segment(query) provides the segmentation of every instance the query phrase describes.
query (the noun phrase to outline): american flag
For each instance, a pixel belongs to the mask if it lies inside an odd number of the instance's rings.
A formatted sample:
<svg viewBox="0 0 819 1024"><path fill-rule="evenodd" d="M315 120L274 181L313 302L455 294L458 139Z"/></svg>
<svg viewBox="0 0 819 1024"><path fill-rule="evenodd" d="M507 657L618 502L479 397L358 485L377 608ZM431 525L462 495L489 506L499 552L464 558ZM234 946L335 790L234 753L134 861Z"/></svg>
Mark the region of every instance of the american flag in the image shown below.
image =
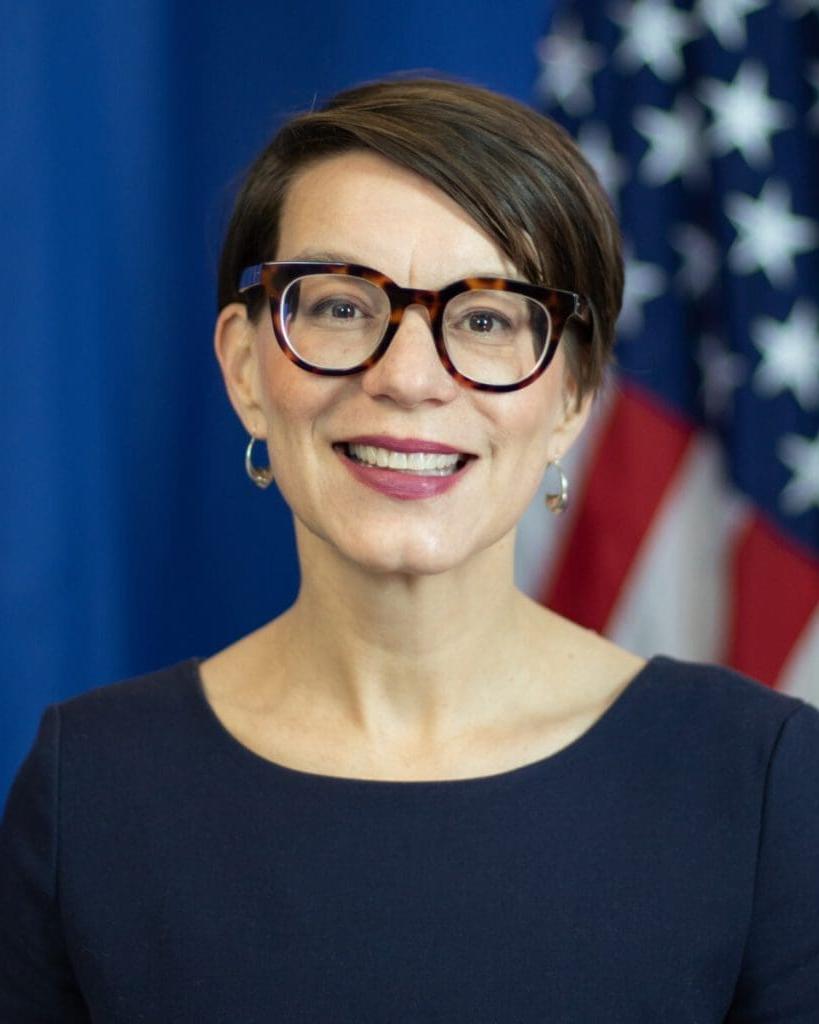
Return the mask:
<svg viewBox="0 0 819 1024"><path fill-rule="evenodd" d="M550 607L646 656L661 651L683 658L721 662L819 705L819 5L817 0L705 0L681 3L664 0L558 3L551 30L537 45L541 71L537 86L544 110L569 128L598 172L621 219L627 256L626 294L618 331L617 368L582 443L565 463L572 490L572 509L551 528L539 503L526 512L519 536L517 575L524 589Z"/></svg>

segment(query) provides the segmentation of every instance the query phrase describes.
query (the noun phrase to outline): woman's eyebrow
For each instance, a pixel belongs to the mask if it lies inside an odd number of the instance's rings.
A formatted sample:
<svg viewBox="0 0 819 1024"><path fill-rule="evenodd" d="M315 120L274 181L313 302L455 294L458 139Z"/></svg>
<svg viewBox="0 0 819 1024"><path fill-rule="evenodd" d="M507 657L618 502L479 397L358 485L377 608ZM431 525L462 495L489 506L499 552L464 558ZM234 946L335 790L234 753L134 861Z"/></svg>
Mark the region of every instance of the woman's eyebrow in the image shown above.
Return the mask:
<svg viewBox="0 0 819 1024"><path fill-rule="evenodd" d="M304 261L360 265L360 259L344 253L325 250L314 250L313 249L300 251L296 256L290 258L292 262Z"/></svg>
<svg viewBox="0 0 819 1024"><path fill-rule="evenodd" d="M310 262L361 265L360 258L338 251L305 249L290 258L290 262L306 261ZM451 279L441 286L443 288L456 281L467 280L473 278L506 279L523 283L529 283L525 277L514 274L509 274L497 271L491 272L476 269L470 273L464 273L460 277ZM375 266L371 269L378 270Z"/></svg>

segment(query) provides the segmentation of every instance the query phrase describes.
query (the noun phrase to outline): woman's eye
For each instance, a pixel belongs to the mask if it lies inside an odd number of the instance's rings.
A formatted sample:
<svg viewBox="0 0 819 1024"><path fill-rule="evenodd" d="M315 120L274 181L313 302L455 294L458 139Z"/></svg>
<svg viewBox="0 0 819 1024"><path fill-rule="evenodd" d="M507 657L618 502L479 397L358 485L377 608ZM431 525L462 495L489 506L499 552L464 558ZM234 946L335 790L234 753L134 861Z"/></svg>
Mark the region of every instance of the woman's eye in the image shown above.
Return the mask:
<svg viewBox="0 0 819 1024"><path fill-rule="evenodd" d="M474 311L463 318L462 324L471 332L484 334L495 333L507 329L511 326L508 320L504 317L492 312L484 310Z"/></svg>
<svg viewBox="0 0 819 1024"><path fill-rule="evenodd" d="M317 316L328 315L335 319L354 319L358 316L364 316L366 315L359 305L349 300L341 299L327 299L315 304L312 309L312 315Z"/></svg>

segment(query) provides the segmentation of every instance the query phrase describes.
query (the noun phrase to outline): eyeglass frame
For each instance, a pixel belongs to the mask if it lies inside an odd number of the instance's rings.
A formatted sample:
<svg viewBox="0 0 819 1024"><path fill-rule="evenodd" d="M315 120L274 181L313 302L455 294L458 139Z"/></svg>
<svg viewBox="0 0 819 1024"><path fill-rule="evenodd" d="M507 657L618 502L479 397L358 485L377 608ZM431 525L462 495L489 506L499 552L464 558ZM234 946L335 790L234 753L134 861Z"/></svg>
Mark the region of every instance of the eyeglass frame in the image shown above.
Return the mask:
<svg viewBox="0 0 819 1024"><path fill-rule="evenodd" d="M409 288L402 287L378 270L358 264L308 261L268 261L245 268L240 275L238 291L241 295L255 287L263 287L268 298L275 338L285 356L306 371L325 376L347 376L362 372L375 365L387 351L409 305L419 305L427 309L436 351L443 366L458 383L467 388L491 392L512 392L533 383L547 368L553 359L568 319L576 316L590 331L592 323L591 307L587 298L575 292L499 277L472 277L456 280L440 290ZM281 300L288 286L300 277L329 274L359 277L381 288L390 302L390 314L384 334L375 349L366 359L352 367L341 369L324 368L308 362L295 351L289 342L281 320ZM545 308L551 324L549 339L534 369L520 380L507 384L491 384L471 379L456 368L449 357L443 337L443 313L448 302L457 295L474 290L496 290L520 294L535 300Z"/></svg>

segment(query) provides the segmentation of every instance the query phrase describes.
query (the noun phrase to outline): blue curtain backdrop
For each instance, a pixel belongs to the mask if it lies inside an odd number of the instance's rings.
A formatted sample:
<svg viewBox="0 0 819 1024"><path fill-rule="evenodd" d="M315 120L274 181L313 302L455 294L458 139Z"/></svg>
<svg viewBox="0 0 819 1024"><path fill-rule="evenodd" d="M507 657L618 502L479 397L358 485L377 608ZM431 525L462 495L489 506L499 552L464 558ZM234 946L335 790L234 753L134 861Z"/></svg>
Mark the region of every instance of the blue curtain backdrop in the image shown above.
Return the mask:
<svg viewBox="0 0 819 1024"><path fill-rule="evenodd" d="M494 0L453 0L447 4L315 1L308 5L140 2L22 3L0 3L0 208L2 212L2 391L0 395L2 515L0 801L33 736L41 711L50 701L196 654L205 656L282 611L294 598L298 582L289 515L276 494L261 495L243 475L244 435L225 398L211 347L217 253L236 180L283 116L356 82L401 69L440 70L533 102L537 64L534 44L549 24L551 0L520 0L511 8Z"/></svg>

